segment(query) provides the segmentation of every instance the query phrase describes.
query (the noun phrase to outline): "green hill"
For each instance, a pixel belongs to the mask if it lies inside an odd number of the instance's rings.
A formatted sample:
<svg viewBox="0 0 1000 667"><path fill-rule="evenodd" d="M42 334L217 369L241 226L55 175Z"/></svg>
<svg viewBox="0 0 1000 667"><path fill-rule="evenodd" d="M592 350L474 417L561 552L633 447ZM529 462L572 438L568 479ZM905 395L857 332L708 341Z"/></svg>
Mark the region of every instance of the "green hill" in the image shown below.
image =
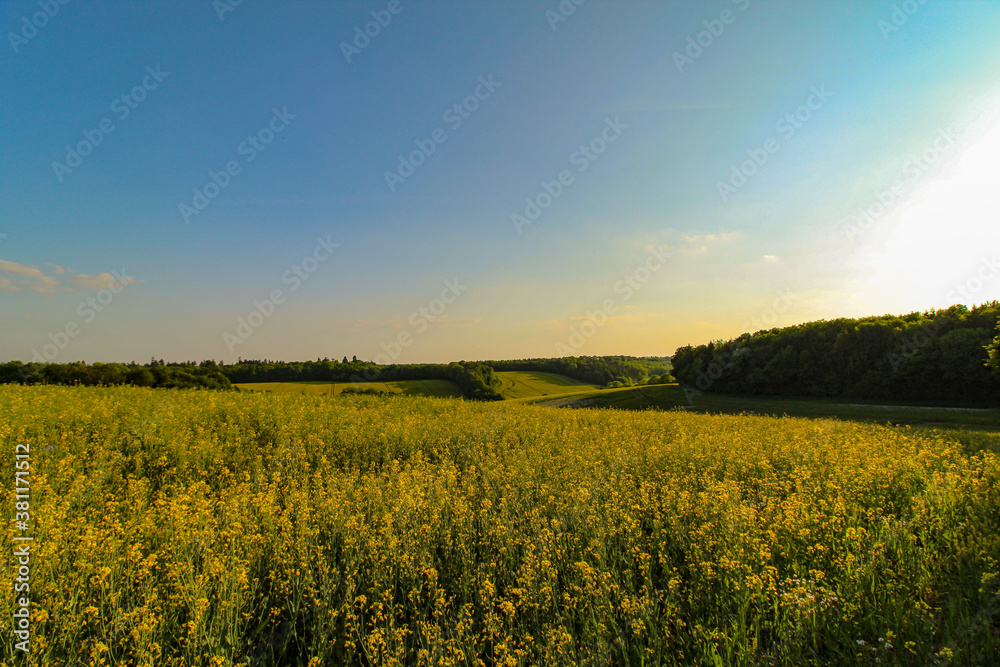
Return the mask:
<svg viewBox="0 0 1000 667"><path fill-rule="evenodd" d="M509 371L495 373L502 383L500 391L504 399L515 399L528 398L595 390L599 390L599 386L582 382L559 374L535 371Z"/></svg>
<svg viewBox="0 0 1000 667"><path fill-rule="evenodd" d="M244 390L286 393L338 395L346 392L357 391L362 392L372 390L387 393L434 397L462 397L462 391L458 386L448 380L425 379L427 380L406 380L387 382L366 382L360 383L315 381L285 382L241 383L234 386Z"/></svg>

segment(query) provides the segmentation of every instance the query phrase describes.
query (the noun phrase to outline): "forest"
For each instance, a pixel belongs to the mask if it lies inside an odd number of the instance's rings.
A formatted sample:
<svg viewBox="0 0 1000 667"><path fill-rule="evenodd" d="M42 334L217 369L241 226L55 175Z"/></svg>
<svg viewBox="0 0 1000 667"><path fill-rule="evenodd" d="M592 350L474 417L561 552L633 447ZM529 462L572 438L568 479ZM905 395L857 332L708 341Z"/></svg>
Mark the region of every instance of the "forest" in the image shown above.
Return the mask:
<svg viewBox="0 0 1000 667"><path fill-rule="evenodd" d="M971 308L959 304L946 309L852 319L825 320L745 334L735 339L679 348L673 358L674 374L680 383L699 390L730 394L850 398L907 401L929 401L967 405L996 404L1000 399L1000 376L995 371L998 364L996 335L1000 303L993 301Z"/></svg>
<svg viewBox="0 0 1000 667"><path fill-rule="evenodd" d="M90 365L81 361L62 364L12 361L0 364L0 383L101 386L128 385L161 388L190 388L231 389L230 379L220 372L221 367L212 362L165 363L154 359L146 365L96 362Z"/></svg>

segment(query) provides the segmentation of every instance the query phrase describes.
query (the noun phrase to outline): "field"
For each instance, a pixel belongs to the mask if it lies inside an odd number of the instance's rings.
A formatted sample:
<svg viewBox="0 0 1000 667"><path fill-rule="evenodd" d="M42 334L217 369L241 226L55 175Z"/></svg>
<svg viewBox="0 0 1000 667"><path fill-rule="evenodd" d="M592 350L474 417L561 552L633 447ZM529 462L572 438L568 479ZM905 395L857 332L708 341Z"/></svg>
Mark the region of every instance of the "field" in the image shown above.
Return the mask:
<svg viewBox="0 0 1000 667"><path fill-rule="evenodd" d="M1000 658L1000 459L990 452L969 454L950 436L831 420L596 410L560 410L516 403L257 393L0 385L0 462L7 505L12 508L15 443L30 445L32 653L36 664L233 665L506 665L995 664ZM14 590L13 525L0 533L0 587ZM13 656L12 597L6 593L0 613L1 655Z"/></svg>
<svg viewBox="0 0 1000 667"><path fill-rule="evenodd" d="M241 389L284 393L340 395L345 389L362 391L372 389L388 393L399 393L417 396L442 397L461 397L462 393L458 386L448 380L411 380L390 382L336 383L322 381L294 382L242 383L236 385ZM569 392L594 391L600 389L595 385L584 383L559 374L529 371L497 372L502 383L501 392L505 399L533 398L564 394Z"/></svg>
<svg viewBox="0 0 1000 667"><path fill-rule="evenodd" d="M426 379L385 382L339 383L321 381L289 382L243 383L235 385L243 390L301 394L313 394L336 395L343 393L345 389L349 391L360 391L373 390L387 393L434 397L461 397L462 393L458 386L448 380Z"/></svg>
<svg viewBox="0 0 1000 667"><path fill-rule="evenodd" d="M681 410L711 414L790 416L812 418L833 418L870 423L910 426L921 429L946 429L974 449L991 448L1000 454L1000 409L986 409L879 404L868 402L847 403L829 399L793 399L755 396L751 397L714 394L687 393L677 384L610 389L569 394L557 398L530 400L534 404L553 407L606 408L628 410Z"/></svg>
<svg viewBox="0 0 1000 667"><path fill-rule="evenodd" d="M588 384L559 374L533 371L508 371L495 373L502 383L500 391L505 399L514 399L529 398L583 391L590 391L599 389L596 385Z"/></svg>

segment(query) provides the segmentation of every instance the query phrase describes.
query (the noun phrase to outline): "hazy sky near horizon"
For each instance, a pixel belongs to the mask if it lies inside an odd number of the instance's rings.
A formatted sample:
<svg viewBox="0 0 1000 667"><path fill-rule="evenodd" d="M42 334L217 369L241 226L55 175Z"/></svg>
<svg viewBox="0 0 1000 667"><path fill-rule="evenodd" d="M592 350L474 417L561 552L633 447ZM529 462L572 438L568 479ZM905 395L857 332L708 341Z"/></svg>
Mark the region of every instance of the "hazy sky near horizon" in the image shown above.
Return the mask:
<svg viewBox="0 0 1000 667"><path fill-rule="evenodd" d="M109 361L351 357L408 362L609 354L668 355L681 345L820 318L907 312L1000 299L1000 162L1000 5L989 1L715 0L708 2L523 2L149 1L10 0L0 7L0 360Z"/></svg>

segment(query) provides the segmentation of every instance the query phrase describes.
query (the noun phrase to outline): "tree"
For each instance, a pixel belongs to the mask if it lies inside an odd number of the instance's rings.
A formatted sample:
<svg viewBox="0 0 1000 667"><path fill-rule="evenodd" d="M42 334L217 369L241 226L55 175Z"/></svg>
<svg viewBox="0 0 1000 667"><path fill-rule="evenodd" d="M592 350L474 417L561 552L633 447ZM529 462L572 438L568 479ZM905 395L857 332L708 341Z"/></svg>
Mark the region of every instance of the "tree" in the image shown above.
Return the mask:
<svg viewBox="0 0 1000 667"><path fill-rule="evenodd" d="M1000 318L998 318L997 330L997 334L993 341L987 346L988 358L986 365L992 369L993 373L1000 374Z"/></svg>

